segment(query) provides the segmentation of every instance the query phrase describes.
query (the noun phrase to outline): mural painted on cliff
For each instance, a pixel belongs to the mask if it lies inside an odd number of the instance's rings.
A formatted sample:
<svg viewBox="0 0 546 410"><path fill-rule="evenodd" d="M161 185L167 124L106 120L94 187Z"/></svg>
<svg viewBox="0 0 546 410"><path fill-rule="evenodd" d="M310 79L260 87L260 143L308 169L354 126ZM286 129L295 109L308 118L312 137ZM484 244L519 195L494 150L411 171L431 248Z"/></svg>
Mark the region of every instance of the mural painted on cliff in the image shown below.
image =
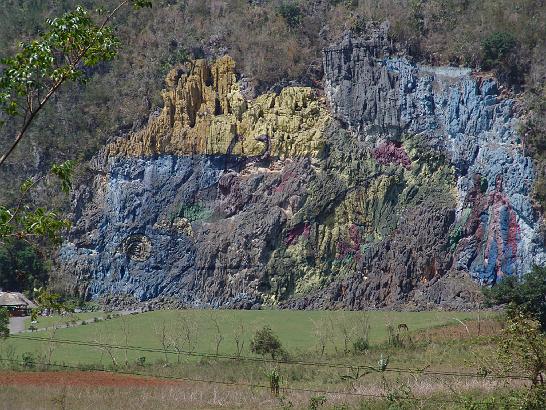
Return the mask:
<svg viewBox="0 0 546 410"><path fill-rule="evenodd" d="M79 187L74 199L74 227L61 252L62 268L77 279L75 287L88 297L119 301L169 301L184 305L205 305L247 308L269 303L298 308L321 307L358 307L441 304L456 307L473 303L473 283L460 277L472 277L478 283L491 284L506 275L522 274L534 263L546 263L538 218L529 199L534 175L531 160L522 154L515 127L514 101L501 97L494 79L477 77L464 70L416 66L403 58L391 57L386 34L379 31L357 40L347 36L339 45L324 51L326 100L317 89L290 87L249 100L242 95L236 80L235 63L227 56L211 64L202 60L172 71L167 78L163 109L143 130L112 142L91 163L97 174L92 185Z"/></svg>

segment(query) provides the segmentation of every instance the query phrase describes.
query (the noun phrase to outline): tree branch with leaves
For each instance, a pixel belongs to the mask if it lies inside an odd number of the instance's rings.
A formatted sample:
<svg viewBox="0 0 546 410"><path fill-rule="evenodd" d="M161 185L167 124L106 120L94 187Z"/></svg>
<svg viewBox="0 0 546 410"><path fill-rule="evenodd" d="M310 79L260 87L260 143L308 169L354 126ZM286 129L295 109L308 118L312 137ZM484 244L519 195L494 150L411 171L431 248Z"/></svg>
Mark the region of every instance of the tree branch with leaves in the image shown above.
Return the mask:
<svg viewBox="0 0 546 410"><path fill-rule="evenodd" d="M91 68L111 60L117 56L120 44L111 25L112 18L124 7L131 5L135 8L151 7L152 2L143 0L123 0L109 12L98 10L93 13L81 6L59 17L47 20L48 28L38 39L20 44L21 51L15 55L0 61L0 126L7 122L21 123L6 151L0 154L0 167L4 164L22 140L38 115L65 83L72 82L85 83L88 78L87 74ZM75 164L73 160L51 166L49 174L27 180L21 185L19 199L14 206L9 207L0 205L0 245L5 245L8 241L20 240L33 244L41 242L55 244L61 242L61 233L70 226L69 222L61 217L60 213L43 207L32 207L29 193L39 184L53 176L59 179L61 192L68 193L72 187L71 180Z"/></svg>
<svg viewBox="0 0 546 410"><path fill-rule="evenodd" d="M131 4L136 8L151 7L152 1L134 0L124 0L104 17L101 23L96 23L88 10L80 6L60 17L47 20L49 28L39 39L26 43L20 43L21 51L15 56L1 60L2 72L0 79L0 111L9 117L17 117L22 119L21 126L8 150L0 158L0 166L4 163L23 138L38 114L64 83L71 81L86 82L85 70L113 59L117 54L120 42L109 24L116 13L124 6Z"/></svg>

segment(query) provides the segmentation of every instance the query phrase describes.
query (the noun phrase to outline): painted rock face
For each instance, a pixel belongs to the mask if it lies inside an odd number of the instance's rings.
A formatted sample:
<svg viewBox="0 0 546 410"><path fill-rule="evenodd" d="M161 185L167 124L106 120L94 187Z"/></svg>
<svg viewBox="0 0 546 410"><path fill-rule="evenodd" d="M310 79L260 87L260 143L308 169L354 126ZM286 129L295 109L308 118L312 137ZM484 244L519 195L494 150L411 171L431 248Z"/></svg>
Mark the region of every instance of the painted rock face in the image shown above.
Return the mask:
<svg viewBox="0 0 546 410"><path fill-rule="evenodd" d="M530 158L523 156L516 130L513 101L499 97L495 80L475 77L467 70L415 66L403 58L389 56L388 43L380 36L368 40L345 38L340 44L324 51L324 90L288 86L278 94L266 93L251 101L244 98L236 81L235 64L228 56L213 63L200 60L183 70L169 72L163 111L142 130L110 143L91 163L98 172L93 184L79 189L74 196L75 225L60 254L64 271L76 277L79 291L91 298L125 299L134 302L168 299L184 305L249 308L265 303L301 308L451 305L456 308L473 303L474 283L492 284L506 275L522 275L534 263L546 263L539 222L530 200L534 172Z"/></svg>

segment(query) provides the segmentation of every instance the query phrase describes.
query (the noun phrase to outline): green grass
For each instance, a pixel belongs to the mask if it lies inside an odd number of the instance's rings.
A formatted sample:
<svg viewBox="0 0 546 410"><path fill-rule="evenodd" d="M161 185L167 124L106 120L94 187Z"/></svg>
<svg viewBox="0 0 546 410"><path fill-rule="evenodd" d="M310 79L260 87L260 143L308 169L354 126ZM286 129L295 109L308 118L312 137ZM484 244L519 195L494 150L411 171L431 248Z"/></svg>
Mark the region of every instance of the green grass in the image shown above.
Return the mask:
<svg viewBox="0 0 546 410"><path fill-rule="evenodd" d="M244 329L243 338L245 345L243 355L250 355L249 348L251 338L258 328L268 325L278 335L284 347L290 354L298 357L307 356L315 356L320 348L316 334L317 329L328 339L325 351L327 355L335 355L344 349L343 327L351 333L350 348L356 334L361 334L366 319L369 326L369 340L371 345L377 345L385 341L388 335L387 325L391 323L395 328L400 323L405 323L411 331L449 324L456 324L455 318L463 321L476 318L478 313L433 311L423 312L397 312L383 311L361 312L333 311L293 311L271 310L248 311L210 310L164 310L126 316L76 327L58 329L53 336L57 339L124 345L125 339L123 328L127 329L127 345L151 348L161 348L159 333L161 328L165 325L167 336L172 337L184 329L183 321L196 328L190 332L195 345L194 350L198 352L215 353L217 332L214 321L218 323L222 337L218 353L231 355L236 352L235 336L242 323ZM105 352L93 347L50 343L50 347L56 345L52 355L52 361L76 364L108 364L109 360ZM10 338L0 346L0 352L12 350L14 355L19 357L27 351L39 356L48 351L48 342L25 340ZM160 353L147 353L128 351L128 358L132 361L141 356L146 356L148 362L165 357ZM40 332L25 336L50 337L51 332ZM115 354L120 359L125 356L123 350L116 350ZM178 342L184 350L189 350L188 346L183 341ZM80 315L94 317L99 313ZM52 317L50 324L59 319Z"/></svg>
<svg viewBox="0 0 546 410"><path fill-rule="evenodd" d="M249 360L230 360L169 354L165 363L165 354L118 349L109 352L92 347L19 339L15 335L0 344L0 358L5 359L0 364L0 368L27 371L59 370L59 379L67 371L79 368L86 370L101 368L117 372L167 378L168 384L155 386L118 388L108 387L94 387L33 386L34 396L56 408L59 397L66 397L68 408L178 408L217 408L221 402L225 408L280 408L280 401L269 393L268 376L273 368L281 376L281 386L299 390L284 390L281 394L297 408L308 408L317 390L341 393L327 396L328 402L323 408L385 409L390 408L463 408L462 400L490 400L491 394L498 395L498 380L479 377L454 377L451 373L458 372L476 375L479 367L485 363L497 372L496 361L497 339L501 326L498 313L481 313L478 323L478 312L403 312L291 311L165 310L125 316L77 327L58 329L53 336L57 339L137 346L161 349L158 331L164 328L167 336L173 336L187 324L194 325L195 352L216 353L217 323L222 339L218 353L234 355L236 330L243 324L245 345L243 356L253 356L249 350L250 340L256 330L268 324L277 335L295 363L272 363ZM344 352L344 328L349 336L349 347L369 324L370 348L364 352ZM0 401L20 403L20 408L29 407L22 386L8 384L0 393ZM410 332L400 331L401 344L386 343L388 336L387 324L397 329L399 323L406 323ZM389 397L385 400L371 400L350 396L354 392ZM328 338L325 355L320 354L317 330ZM389 358L389 372L377 371L379 358ZM38 332L23 337L48 337L52 332ZM520 388L520 384L507 382L501 390ZM14 365L10 360L22 361L26 356L26 365ZM249 388L248 383L261 385L266 388ZM357 366L371 366L364 374ZM114 367L109 353L114 354L117 363ZM35 364L30 363L29 352L34 354ZM429 402L432 397L449 402ZM175 385L171 384L173 378L183 380ZM405 401L406 395L418 399ZM426 369L424 373L408 369ZM123 329L127 329L127 343ZM95 381L99 373L92 373ZM314 363L305 365L296 361ZM136 360L144 355L145 361ZM46 365L50 358L53 366ZM45 374L48 379L56 375ZM78 377L76 372L68 377Z"/></svg>

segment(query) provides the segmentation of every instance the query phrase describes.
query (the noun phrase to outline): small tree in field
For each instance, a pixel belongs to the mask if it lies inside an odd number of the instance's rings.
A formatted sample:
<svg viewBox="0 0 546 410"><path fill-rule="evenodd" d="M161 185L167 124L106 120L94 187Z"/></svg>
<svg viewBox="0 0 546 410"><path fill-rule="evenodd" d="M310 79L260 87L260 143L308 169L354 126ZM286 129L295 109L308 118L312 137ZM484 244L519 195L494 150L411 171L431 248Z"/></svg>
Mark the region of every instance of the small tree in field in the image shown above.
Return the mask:
<svg viewBox="0 0 546 410"><path fill-rule="evenodd" d="M269 326L265 326L260 330L258 330L251 341L250 347L252 352L264 356L270 354L273 360L274 360L276 356L283 353L282 345L278 337L274 334Z"/></svg>
<svg viewBox="0 0 546 410"><path fill-rule="evenodd" d="M212 323L215 332L214 336L215 340L216 355L220 354L219 353L219 349L221 344L224 339L224 336L221 330L220 324L217 317L215 317L213 312L211 310L210 319Z"/></svg>
<svg viewBox="0 0 546 410"><path fill-rule="evenodd" d="M234 330L234 340L236 348L236 354L238 358L242 355L244 348L246 331L244 323L241 319L235 327Z"/></svg>

